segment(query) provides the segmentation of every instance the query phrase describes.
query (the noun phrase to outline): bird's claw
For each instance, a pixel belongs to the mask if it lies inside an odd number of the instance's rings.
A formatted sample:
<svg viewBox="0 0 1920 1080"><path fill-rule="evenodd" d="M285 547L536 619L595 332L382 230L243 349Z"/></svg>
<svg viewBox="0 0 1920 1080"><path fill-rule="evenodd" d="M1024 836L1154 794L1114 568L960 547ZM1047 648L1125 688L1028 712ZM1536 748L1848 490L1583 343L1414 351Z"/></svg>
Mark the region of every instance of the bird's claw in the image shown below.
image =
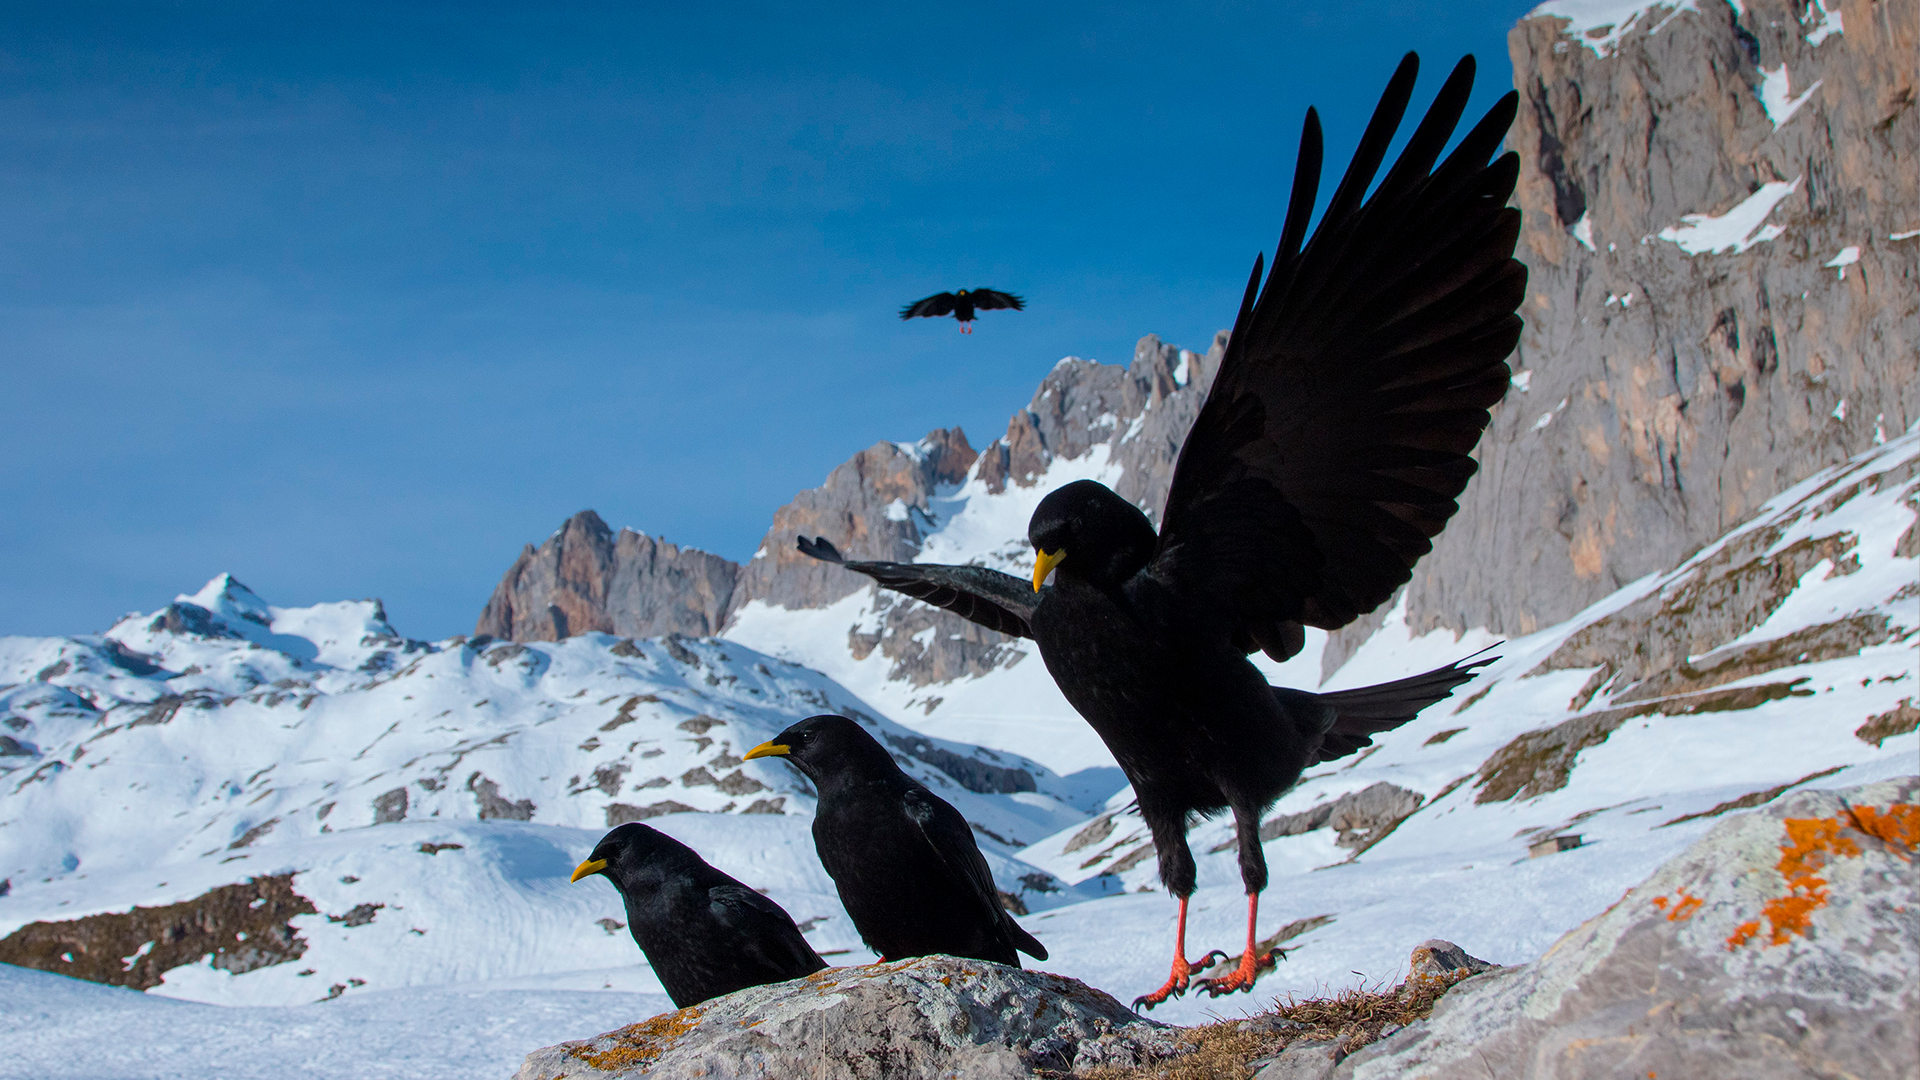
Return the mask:
<svg viewBox="0 0 1920 1080"><path fill-rule="evenodd" d="M1215 957L1225 960L1226 955L1223 951L1216 949L1210 951L1197 961L1190 961L1178 957L1168 981L1159 989L1134 999L1131 1007L1137 1012L1143 1007L1149 1012L1157 1005L1169 999L1183 996L1191 983L1190 974L1193 970L1204 970L1218 962Z"/></svg>
<svg viewBox="0 0 1920 1080"><path fill-rule="evenodd" d="M1251 991L1260 971L1275 967L1276 959L1285 956L1279 949L1257 954L1250 952L1242 955L1239 963L1233 971L1222 978L1197 980L1198 987L1213 998L1239 991Z"/></svg>

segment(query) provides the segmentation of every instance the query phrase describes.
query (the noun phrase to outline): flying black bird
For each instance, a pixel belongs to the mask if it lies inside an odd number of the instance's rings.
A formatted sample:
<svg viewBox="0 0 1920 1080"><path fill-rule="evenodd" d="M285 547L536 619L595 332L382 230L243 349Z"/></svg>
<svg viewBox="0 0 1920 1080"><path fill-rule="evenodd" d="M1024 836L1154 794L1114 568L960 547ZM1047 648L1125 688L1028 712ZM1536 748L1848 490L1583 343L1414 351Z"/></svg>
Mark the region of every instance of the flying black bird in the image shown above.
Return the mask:
<svg viewBox="0 0 1920 1080"><path fill-rule="evenodd" d="M1097 482L1075 481L1045 496L1028 524L1037 557L1031 584L984 567L854 562L844 564L892 588L1005 633L1033 638L1063 694L1096 730L1127 774L1156 847L1162 880L1181 903L1173 967L1168 983L1135 1003L1151 1006L1189 985L1184 923L1196 869L1183 832L1192 819L1232 811L1248 903L1248 947L1234 973L1201 985L1214 994L1249 988L1267 957L1255 957L1253 927L1267 871L1259 837L1260 816L1311 765L1350 754L1445 696L1491 659L1469 660L1394 683L1324 695L1271 686L1245 657L1257 649L1282 660L1301 650L1306 625L1333 631L1390 599L1451 516L1476 463L1469 457L1507 385L1527 271L1512 258L1521 214L1507 207L1519 166L1513 152L1489 161L1515 116L1517 95L1506 94L1436 167L1469 97L1475 64L1463 58L1371 198L1366 196L1410 98L1418 58L1409 53L1393 76L1315 233L1306 238L1323 159L1319 118L1308 109L1286 221L1265 287L1258 258L1221 366L1177 460L1159 532L1139 510ZM800 540L802 552L842 562L825 539Z"/></svg>
<svg viewBox="0 0 1920 1080"><path fill-rule="evenodd" d="M950 314L959 321L961 333L971 333L970 323L975 320L975 310L1013 309L1024 310L1024 300L1016 295L985 288L970 290L963 289L955 293L943 292L909 304L902 308L900 317L903 321L916 317L942 317Z"/></svg>
<svg viewBox="0 0 1920 1080"><path fill-rule="evenodd" d="M572 882L597 873L606 876L621 894L627 912L630 931L676 1006L682 1008L744 988L801 978L828 966L806 942L788 913L777 904L712 866L686 845L641 823L627 823L609 832L572 874Z"/></svg>
<svg viewBox="0 0 1920 1080"><path fill-rule="evenodd" d="M854 721L841 715L820 715L803 720L745 754L746 759L783 755L815 784L819 797L812 829L818 853L862 939L887 961L941 953L1020 967L1016 949L1045 961L1048 951L1002 909L997 889L967 822L957 810L902 771L887 751Z"/></svg>

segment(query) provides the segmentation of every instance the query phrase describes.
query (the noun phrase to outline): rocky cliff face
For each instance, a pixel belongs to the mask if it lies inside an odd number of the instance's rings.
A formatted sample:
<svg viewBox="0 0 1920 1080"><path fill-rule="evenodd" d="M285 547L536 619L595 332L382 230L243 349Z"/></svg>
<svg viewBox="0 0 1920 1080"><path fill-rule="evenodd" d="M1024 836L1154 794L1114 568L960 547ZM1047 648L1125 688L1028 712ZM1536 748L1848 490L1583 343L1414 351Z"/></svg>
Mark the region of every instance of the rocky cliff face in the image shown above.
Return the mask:
<svg viewBox="0 0 1920 1080"><path fill-rule="evenodd" d="M655 637L672 633L706 637L718 632L741 573L736 563L696 549L684 549L626 528L617 535L591 510L577 513L538 548L528 544L495 590L476 624L476 633L517 641L556 641L578 633L597 631L632 637Z"/></svg>
<svg viewBox="0 0 1920 1080"><path fill-rule="evenodd" d="M1481 627L1516 635L1553 623L1726 532L1787 486L1909 427L1920 415L1920 114L1914 106L1920 7L1891 0L1702 0L1683 9L1622 4L1607 19L1562 17L1549 2L1509 34L1522 110L1508 144L1524 156L1517 198L1526 216L1519 254L1531 271L1514 387L1481 447L1482 472L1463 497L1462 510L1410 584L1408 614L1416 629Z"/></svg>

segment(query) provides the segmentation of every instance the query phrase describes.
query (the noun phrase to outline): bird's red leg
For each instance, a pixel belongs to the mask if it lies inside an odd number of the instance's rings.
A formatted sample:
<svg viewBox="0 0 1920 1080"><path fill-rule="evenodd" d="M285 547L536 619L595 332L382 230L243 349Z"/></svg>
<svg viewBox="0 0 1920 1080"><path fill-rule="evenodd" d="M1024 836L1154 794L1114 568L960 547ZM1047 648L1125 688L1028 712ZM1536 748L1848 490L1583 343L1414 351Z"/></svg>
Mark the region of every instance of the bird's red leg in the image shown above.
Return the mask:
<svg viewBox="0 0 1920 1080"><path fill-rule="evenodd" d="M966 334L971 334L971 327L970 323L963 322L961 325L961 333Z"/></svg>
<svg viewBox="0 0 1920 1080"><path fill-rule="evenodd" d="M1275 957L1271 951L1256 955L1255 923L1258 909L1258 893L1251 893L1249 897L1246 948L1235 970L1222 978L1201 980L1200 988L1212 996L1219 996L1241 990L1250 991L1259 971L1275 966Z"/></svg>
<svg viewBox="0 0 1920 1080"><path fill-rule="evenodd" d="M1189 985L1191 973L1196 967L1204 969L1214 962L1212 958L1217 954L1224 956L1219 950L1212 950L1197 962L1190 962L1185 955L1185 936L1189 898L1182 895L1179 899L1175 954L1169 979L1163 986L1151 993L1136 998L1132 1006L1137 1010L1143 1005L1149 1010L1171 997L1181 996Z"/></svg>

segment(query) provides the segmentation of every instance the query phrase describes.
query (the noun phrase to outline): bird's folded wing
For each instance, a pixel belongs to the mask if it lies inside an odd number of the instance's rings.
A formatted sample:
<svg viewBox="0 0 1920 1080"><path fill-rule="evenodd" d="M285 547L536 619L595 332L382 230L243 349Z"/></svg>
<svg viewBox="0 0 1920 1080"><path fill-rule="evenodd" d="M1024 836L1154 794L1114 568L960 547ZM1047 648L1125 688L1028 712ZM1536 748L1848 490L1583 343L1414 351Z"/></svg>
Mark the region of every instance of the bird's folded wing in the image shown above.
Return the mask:
<svg viewBox="0 0 1920 1080"><path fill-rule="evenodd" d="M824 963L805 941L789 915L774 902L742 885L736 883L713 886L708 889L710 911L720 923L739 932L726 945L765 964L770 970L789 970L825 967Z"/></svg>
<svg viewBox="0 0 1920 1080"><path fill-rule="evenodd" d="M798 539L798 550L814 558L835 563L870 577L883 586L957 614L987 628L1016 637L1032 637L1029 620L1040 599L1027 581L986 567L937 564L847 561L827 539L802 537Z"/></svg>
<svg viewBox="0 0 1920 1080"><path fill-rule="evenodd" d="M918 826L931 849L947 866L956 886L963 889L979 905L983 917L997 920L1017 931L1012 945L1044 961L1047 950L1008 917L1001 902L997 885L964 817L956 809L924 791L908 789L905 800L908 817Z"/></svg>
<svg viewBox="0 0 1920 1080"><path fill-rule="evenodd" d="M1023 299L1017 295L986 288L972 290L968 295L975 308L981 310L1008 309L1023 310L1024 306Z"/></svg>
<svg viewBox="0 0 1920 1080"><path fill-rule="evenodd" d="M919 317L937 317L953 313L956 298L953 293L943 292L917 301L903 307L900 316L903 320Z"/></svg>
<svg viewBox="0 0 1920 1080"><path fill-rule="evenodd" d="M1518 340L1526 269L1512 257L1521 215L1506 205L1518 174L1516 154L1489 161L1513 119L1517 98L1507 94L1435 169L1465 105L1472 83L1472 58L1461 61L1375 193L1363 201L1409 99L1418 61L1410 53L1395 75L1313 237L1301 246L1316 196L1321 154L1318 118L1309 110L1285 227L1263 290L1258 262L1215 382L1177 462L1151 573L1226 618L1235 641L1284 657L1299 649L1300 623L1334 630L1389 599L1457 508L1456 499L1477 467L1470 455L1510 380L1505 360Z"/></svg>

